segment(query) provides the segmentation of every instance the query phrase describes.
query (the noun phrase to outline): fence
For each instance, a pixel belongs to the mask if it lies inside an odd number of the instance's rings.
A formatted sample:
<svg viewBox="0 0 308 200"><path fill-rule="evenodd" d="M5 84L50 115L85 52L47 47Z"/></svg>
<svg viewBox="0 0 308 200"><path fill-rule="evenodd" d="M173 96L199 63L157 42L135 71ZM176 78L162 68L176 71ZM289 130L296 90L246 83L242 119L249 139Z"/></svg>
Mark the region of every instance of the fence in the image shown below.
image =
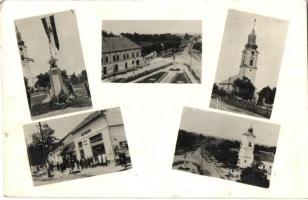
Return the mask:
<svg viewBox="0 0 308 200"><path fill-rule="evenodd" d="M220 98L222 101L226 103L252 112L258 114L267 118L270 118L272 110L273 109L268 108L260 107L262 106L257 106L255 103L246 101L245 100L241 100L226 98Z"/></svg>

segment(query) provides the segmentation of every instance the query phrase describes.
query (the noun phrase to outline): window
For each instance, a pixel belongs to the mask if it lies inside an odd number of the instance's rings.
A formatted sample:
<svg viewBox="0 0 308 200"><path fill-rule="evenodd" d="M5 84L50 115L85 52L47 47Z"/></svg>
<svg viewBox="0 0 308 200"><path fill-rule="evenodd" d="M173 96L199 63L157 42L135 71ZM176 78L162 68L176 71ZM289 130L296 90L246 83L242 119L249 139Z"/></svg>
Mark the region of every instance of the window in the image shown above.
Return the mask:
<svg viewBox="0 0 308 200"><path fill-rule="evenodd" d="M253 52L252 50L251 55L254 56L254 51Z"/></svg>
<svg viewBox="0 0 308 200"><path fill-rule="evenodd" d="M249 143L249 147L253 146L252 145L250 141Z"/></svg>
<svg viewBox="0 0 308 200"><path fill-rule="evenodd" d="M118 72L118 65L116 65L118 64L114 65L114 72Z"/></svg>
<svg viewBox="0 0 308 200"><path fill-rule="evenodd" d="M134 58L134 52L132 52L132 58Z"/></svg>
<svg viewBox="0 0 308 200"><path fill-rule="evenodd" d="M24 58L24 55L21 55L21 59L23 62Z"/></svg>
<svg viewBox="0 0 308 200"><path fill-rule="evenodd" d="M139 52L137 52L136 55L137 58L139 56Z"/></svg>
<svg viewBox="0 0 308 200"><path fill-rule="evenodd" d="M108 56L106 56L105 59L105 63L108 63Z"/></svg>
<svg viewBox="0 0 308 200"><path fill-rule="evenodd" d="M243 161L246 163L246 160Z"/></svg>
<svg viewBox="0 0 308 200"><path fill-rule="evenodd" d="M125 69L127 69L128 65L126 61L125 64Z"/></svg>
<svg viewBox="0 0 308 200"><path fill-rule="evenodd" d="M127 52L127 59L129 59L129 54Z"/></svg>
<svg viewBox="0 0 308 200"><path fill-rule="evenodd" d="M132 62L133 66L134 64L134 59Z"/></svg>
<svg viewBox="0 0 308 200"><path fill-rule="evenodd" d="M113 61L116 61L116 57L117 56L113 55Z"/></svg>
<svg viewBox="0 0 308 200"><path fill-rule="evenodd" d="M107 73L107 67L103 67L103 74L106 75Z"/></svg>
<svg viewBox="0 0 308 200"><path fill-rule="evenodd" d="M250 62L250 66L253 66L253 59L251 59Z"/></svg>
<svg viewBox="0 0 308 200"><path fill-rule="evenodd" d="M117 61L119 61L119 55L117 55Z"/></svg>
<svg viewBox="0 0 308 200"><path fill-rule="evenodd" d="M102 138L102 134L100 133L96 135L89 138L91 144L92 143L93 143L103 140Z"/></svg>
<svg viewBox="0 0 308 200"><path fill-rule="evenodd" d="M126 57L126 54L123 54L123 58L125 61Z"/></svg>
<svg viewBox="0 0 308 200"><path fill-rule="evenodd" d="M78 144L79 149L80 148L83 148L81 140Z"/></svg>

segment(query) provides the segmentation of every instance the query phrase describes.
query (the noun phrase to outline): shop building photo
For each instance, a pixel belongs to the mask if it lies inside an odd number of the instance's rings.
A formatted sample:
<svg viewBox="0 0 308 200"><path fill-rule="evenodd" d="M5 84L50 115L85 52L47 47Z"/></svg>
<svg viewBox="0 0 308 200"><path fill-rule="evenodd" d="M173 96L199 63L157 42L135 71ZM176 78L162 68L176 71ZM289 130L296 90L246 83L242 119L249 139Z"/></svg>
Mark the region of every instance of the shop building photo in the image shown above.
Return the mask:
<svg viewBox="0 0 308 200"><path fill-rule="evenodd" d="M102 56L101 60L102 68L102 82L108 82L125 83L129 82L140 83L201 83L202 49L202 24L201 20L112 20L103 20L102 25Z"/></svg>
<svg viewBox="0 0 308 200"><path fill-rule="evenodd" d="M76 18L74 10L49 14L16 20L15 25L17 43L20 56L22 69L28 104L32 119L36 119L89 109L92 107L91 94L81 48Z"/></svg>
<svg viewBox="0 0 308 200"><path fill-rule="evenodd" d="M272 124L254 120L237 117L185 107L182 114L181 122L176 145L173 163L173 169L184 171L205 176L209 176L265 188L269 188L270 184L270 179L273 172L273 167L280 125Z"/></svg>
<svg viewBox="0 0 308 200"><path fill-rule="evenodd" d="M69 180L109 173L127 170L132 167L128 146L121 114L120 108L109 109L80 114L68 117L39 122L31 124L24 125L24 130L27 147L28 157L34 186L49 184Z"/></svg>
<svg viewBox="0 0 308 200"><path fill-rule="evenodd" d="M283 55L285 42L288 28L288 22L283 20L273 18L234 10L229 10L226 22L219 60L217 68L215 82L213 85L210 107L221 110L238 113L263 118L270 118L273 109L277 87L277 83L279 76L280 67Z"/></svg>

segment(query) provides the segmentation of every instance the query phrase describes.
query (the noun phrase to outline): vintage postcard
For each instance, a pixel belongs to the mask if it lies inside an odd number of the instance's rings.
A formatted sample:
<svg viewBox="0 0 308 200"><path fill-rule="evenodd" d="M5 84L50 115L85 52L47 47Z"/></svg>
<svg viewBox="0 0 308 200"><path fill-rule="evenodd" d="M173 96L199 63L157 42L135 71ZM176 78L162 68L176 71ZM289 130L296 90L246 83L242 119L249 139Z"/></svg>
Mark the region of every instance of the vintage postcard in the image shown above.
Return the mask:
<svg viewBox="0 0 308 200"><path fill-rule="evenodd" d="M173 164L173 168L201 175L209 176L238 182L266 188L270 187L270 177L271 177L280 126L263 122L211 112L185 107L183 111L180 127L177 140Z"/></svg>
<svg viewBox="0 0 308 200"><path fill-rule="evenodd" d="M28 158L34 186L36 186L93 176L108 173L126 170L132 167L130 160L129 150L121 114L120 108L114 108L103 110L80 114L67 117L61 118L24 125L24 131L27 147Z"/></svg>
<svg viewBox="0 0 308 200"><path fill-rule="evenodd" d="M110 82L125 83L129 82L140 83L201 83L202 54L202 20L166 20L162 21L148 20L104 20L102 24L102 80L105 82Z"/></svg>
<svg viewBox="0 0 308 200"><path fill-rule="evenodd" d="M270 118L272 111L277 87L276 87L280 69L284 48L288 26L288 22L269 17L233 10L229 10L226 23L216 75L215 82L213 86L210 107L226 111L234 112L259 117Z"/></svg>
<svg viewBox="0 0 308 200"><path fill-rule="evenodd" d="M28 18L16 20L15 25L17 41L21 60L28 103L32 119L42 118L81 110L91 108L92 104L86 69L84 63L79 36L75 13L72 9L71 11L61 12Z"/></svg>

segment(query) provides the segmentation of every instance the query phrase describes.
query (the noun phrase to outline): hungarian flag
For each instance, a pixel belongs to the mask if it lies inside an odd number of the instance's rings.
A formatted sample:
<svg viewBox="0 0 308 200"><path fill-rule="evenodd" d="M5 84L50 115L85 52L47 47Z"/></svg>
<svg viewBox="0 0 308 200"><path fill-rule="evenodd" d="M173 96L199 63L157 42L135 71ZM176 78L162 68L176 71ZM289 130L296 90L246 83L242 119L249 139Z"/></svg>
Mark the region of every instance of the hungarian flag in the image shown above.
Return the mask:
<svg viewBox="0 0 308 200"><path fill-rule="evenodd" d="M54 15L51 15L51 16L43 18L41 18L44 28L48 38L49 42L52 46L57 48L59 51L59 43L56 28L54 17Z"/></svg>

